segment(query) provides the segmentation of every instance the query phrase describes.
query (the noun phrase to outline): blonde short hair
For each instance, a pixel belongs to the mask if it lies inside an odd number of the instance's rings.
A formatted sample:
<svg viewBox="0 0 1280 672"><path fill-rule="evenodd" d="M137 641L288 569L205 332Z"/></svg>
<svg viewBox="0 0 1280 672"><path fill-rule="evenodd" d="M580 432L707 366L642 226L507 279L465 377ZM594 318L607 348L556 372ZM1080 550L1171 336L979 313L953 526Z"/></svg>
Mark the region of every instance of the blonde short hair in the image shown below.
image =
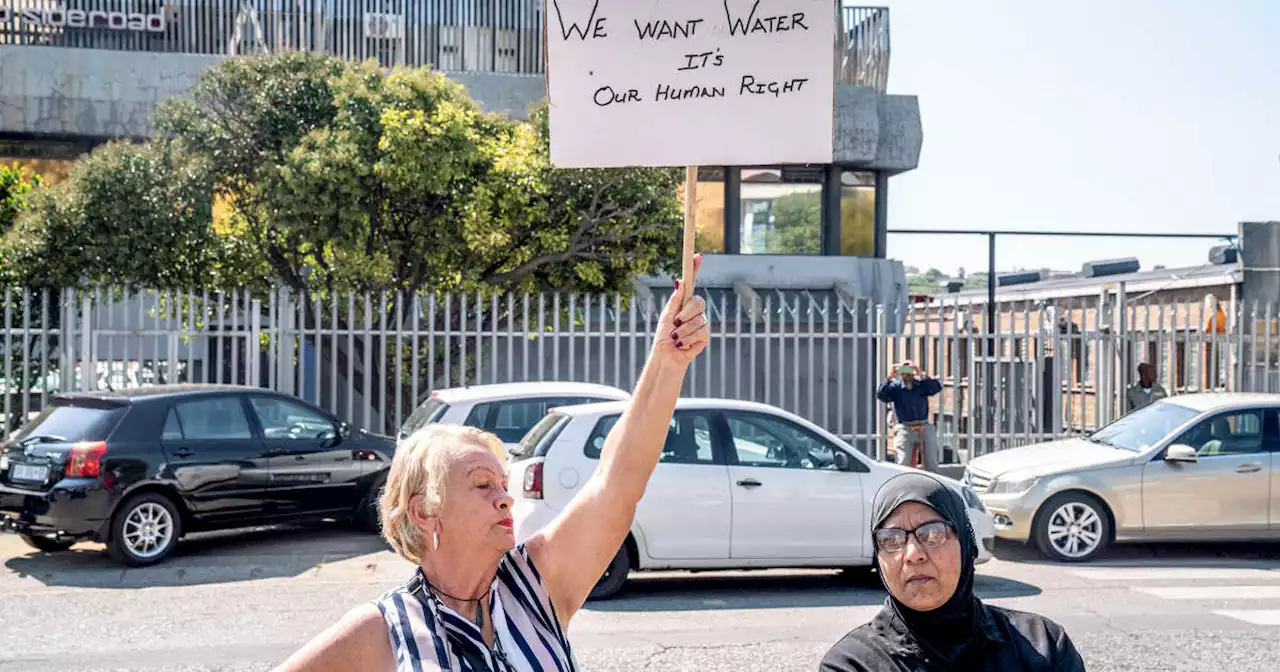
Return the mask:
<svg viewBox="0 0 1280 672"><path fill-rule="evenodd" d="M410 502L414 496L421 496L426 515L437 515L441 510L445 495L445 485L452 459L462 448L476 446L489 450L505 462L505 446L495 435L472 427L444 424L430 424L401 441L397 448L379 504L382 535L399 555L414 563L420 563L424 539L409 517Z"/></svg>

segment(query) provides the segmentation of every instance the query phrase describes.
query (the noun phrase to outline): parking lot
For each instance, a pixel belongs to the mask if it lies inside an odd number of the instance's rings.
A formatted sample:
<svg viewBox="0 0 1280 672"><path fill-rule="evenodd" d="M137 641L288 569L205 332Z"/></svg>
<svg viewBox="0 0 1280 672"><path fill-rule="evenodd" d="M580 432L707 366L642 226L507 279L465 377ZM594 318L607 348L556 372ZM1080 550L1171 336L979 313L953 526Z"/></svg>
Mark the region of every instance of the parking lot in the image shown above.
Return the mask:
<svg viewBox="0 0 1280 672"><path fill-rule="evenodd" d="M85 543L66 553L49 555L30 551L12 534L0 538L0 670L31 672L108 670L185 671L265 671L360 600L371 599L407 576L410 568L374 537L324 525L207 535L183 543L172 558L156 567L128 571L102 557L99 547ZM980 568L978 593L1000 605L1041 612L1064 623L1093 670L1265 670L1280 653L1280 558L1273 546L1145 546L1120 549L1102 562L1084 566L1047 564L1026 550L1002 545L996 560ZM827 572L642 573L619 599L589 604L573 623L571 634L577 658L585 670L813 670L826 647L850 628L869 619L885 596L873 576L849 579Z"/></svg>

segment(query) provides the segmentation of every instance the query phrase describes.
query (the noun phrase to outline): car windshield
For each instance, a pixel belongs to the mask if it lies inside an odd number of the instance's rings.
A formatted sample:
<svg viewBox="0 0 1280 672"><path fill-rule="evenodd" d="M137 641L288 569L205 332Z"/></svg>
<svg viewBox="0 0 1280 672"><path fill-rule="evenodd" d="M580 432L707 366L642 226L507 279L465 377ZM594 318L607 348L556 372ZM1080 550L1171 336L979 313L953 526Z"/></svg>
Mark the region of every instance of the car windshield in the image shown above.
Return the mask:
<svg viewBox="0 0 1280 672"><path fill-rule="evenodd" d="M1133 452L1139 452L1161 441L1186 422L1198 415L1197 411L1174 403L1166 402L1157 402L1124 416L1087 436L1089 441Z"/></svg>
<svg viewBox="0 0 1280 672"><path fill-rule="evenodd" d="M549 413L525 434L516 447L510 451L513 459L521 459L534 456L538 445L544 441L561 422L567 418L563 414Z"/></svg>
<svg viewBox="0 0 1280 672"><path fill-rule="evenodd" d="M435 397L431 397L414 411L404 423L400 431L402 436L409 436L425 425L435 422L444 413L448 406L446 403Z"/></svg>

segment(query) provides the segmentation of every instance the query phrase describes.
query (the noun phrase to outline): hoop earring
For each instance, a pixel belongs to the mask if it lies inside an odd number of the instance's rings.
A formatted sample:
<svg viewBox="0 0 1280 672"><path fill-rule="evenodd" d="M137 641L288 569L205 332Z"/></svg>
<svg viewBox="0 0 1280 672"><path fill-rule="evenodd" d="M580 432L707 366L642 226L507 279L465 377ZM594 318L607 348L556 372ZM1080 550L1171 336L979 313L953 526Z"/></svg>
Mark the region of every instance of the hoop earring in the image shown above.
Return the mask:
<svg viewBox="0 0 1280 672"><path fill-rule="evenodd" d="M437 531L433 531L432 542L433 540L433 550L438 550L439 546L439 537Z"/></svg>

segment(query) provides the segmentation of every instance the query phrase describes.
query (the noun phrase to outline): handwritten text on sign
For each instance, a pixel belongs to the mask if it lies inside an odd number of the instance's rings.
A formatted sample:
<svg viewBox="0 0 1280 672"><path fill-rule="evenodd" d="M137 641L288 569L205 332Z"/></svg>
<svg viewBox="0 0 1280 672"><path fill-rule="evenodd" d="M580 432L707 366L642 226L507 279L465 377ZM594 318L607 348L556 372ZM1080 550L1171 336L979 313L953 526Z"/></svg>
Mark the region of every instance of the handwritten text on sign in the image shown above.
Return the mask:
<svg viewBox="0 0 1280 672"><path fill-rule="evenodd" d="M740 165L783 163L828 163L832 160L835 6L828 0L548 0L547 30L552 163L561 167Z"/></svg>

